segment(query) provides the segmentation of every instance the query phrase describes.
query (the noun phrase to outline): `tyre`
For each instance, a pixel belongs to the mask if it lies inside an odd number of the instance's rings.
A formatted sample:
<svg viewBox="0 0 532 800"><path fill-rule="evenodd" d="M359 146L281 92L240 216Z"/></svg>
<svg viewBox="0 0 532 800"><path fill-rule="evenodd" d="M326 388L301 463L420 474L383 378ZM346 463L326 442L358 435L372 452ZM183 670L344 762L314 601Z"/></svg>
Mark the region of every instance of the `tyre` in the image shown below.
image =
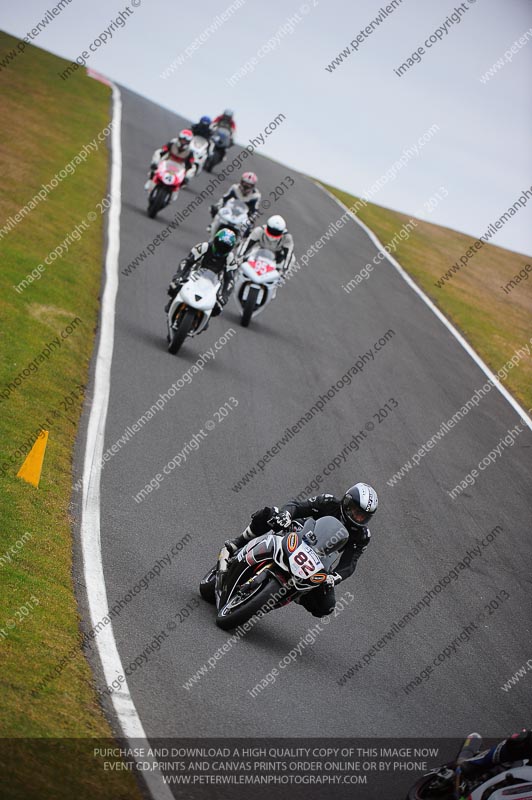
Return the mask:
<svg viewBox="0 0 532 800"><path fill-rule="evenodd" d="M248 327L251 321L252 315L256 308L257 303L257 299L260 290L256 287L252 287L249 291L243 309L241 321L241 325L244 327Z"/></svg>
<svg viewBox="0 0 532 800"><path fill-rule="evenodd" d="M199 591L202 598L206 601L214 605L216 601L215 595L216 567L213 567L202 580L200 584Z"/></svg>
<svg viewBox="0 0 532 800"><path fill-rule="evenodd" d="M232 610L232 605L235 601L235 596L219 610L216 619L216 623L222 630L230 630L246 622L264 607L267 606L262 613L266 613L274 607L274 602L268 605L268 600L278 597L281 588L279 584L275 579L270 577L259 585L258 589L251 596L247 601L243 601Z"/></svg>
<svg viewBox="0 0 532 800"><path fill-rule="evenodd" d="M167 205L168 199L168 191L159 185L156 185L150 194L148 206L148 216L153 219L161 209Z"/></svg>
<svg viewBox="0 0 532 800"><path fill-rule="evenodd" d="M407 800L452 800L455 796L452 784L445 786L440 783L435 785L435 777L425 776L419 780L409 791L407 796Z"/></svg>
<svg viewBox="0 0 532 800"><path fill-rule="evenodd" d="M177 354L182 345L192 328L194 321L196 312L190 308L187 309L182 316L177 330L172 329L170 342L168 346L168 351L172 354Z"/></svg>
<svg viewBox="0 0 532 800"><path fill-rule="evenodd" d="M207 158L204 168L209 174L223 159L223 154L216 150Z"/></svg>

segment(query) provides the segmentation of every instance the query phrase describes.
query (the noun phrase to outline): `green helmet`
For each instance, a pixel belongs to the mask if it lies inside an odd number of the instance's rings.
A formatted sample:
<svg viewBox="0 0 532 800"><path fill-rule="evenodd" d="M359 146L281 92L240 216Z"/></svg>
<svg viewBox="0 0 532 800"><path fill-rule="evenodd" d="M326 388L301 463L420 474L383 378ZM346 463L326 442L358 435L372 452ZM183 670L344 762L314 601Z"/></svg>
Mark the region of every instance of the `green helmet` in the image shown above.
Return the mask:
<svg viewBox="0 0 532 800"><path fill-rule="evenodd" d="M217 232L212 243L212 250L215 255L226 255L236 246L236 236L234 232L228 228L224 228Z"/></svg>

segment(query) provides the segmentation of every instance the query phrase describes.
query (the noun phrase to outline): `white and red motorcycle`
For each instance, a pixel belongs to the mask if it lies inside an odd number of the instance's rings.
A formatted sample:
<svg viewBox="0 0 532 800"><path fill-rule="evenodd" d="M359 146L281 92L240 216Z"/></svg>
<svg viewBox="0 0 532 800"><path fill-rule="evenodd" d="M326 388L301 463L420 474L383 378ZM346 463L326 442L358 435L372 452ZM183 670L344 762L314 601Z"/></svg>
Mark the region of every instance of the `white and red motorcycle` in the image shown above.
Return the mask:
<svg viewBox="0 0 532 800"><path fill-rule="evenodd" d="M260 248L252 251L240 266L235 288L234 295L242 314L240 323L244 327L248 327L252 318L261 313L268 304L275 298L278 286L281 280L281 275L276 265L275 256L272 251Z"/></svg>
<svg viewBox="0 0 532 800"><path fill-rule="evenodd" d="M217 301L221 284L217 275L204 267L191 272L188 278L178 292L170 305L167 316L168 335L167 333L168 351L172 354L177 354L183 343L188 336L193 337L205 330Z"/></svg>
<svg viewBox="0 0 532 800"><path fill-rule="evenodd" d="M172 201L176 201L179 190L183 184L185 177L186 170L184 164L168 159L164 159L159 162L152 180L153 186L150 191L148 197L148 217L155 218L158 212L164 208Z"/></svg>

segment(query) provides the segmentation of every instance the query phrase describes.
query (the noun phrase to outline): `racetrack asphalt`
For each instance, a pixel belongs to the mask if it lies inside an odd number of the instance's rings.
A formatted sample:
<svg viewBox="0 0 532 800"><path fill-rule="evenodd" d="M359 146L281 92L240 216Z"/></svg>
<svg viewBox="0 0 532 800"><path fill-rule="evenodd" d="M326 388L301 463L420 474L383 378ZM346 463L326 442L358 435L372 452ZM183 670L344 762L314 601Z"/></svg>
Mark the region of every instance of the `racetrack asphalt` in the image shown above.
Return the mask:
<svg viewBox="0 0 532 800"><path fill-rule="evenodd" d="M187 340L177 358L166 351L164 312L167 284L178 263L194 244L206 238L210 200L204 202L129 275L120 274L110 401L104 447L111 447L229 328L233 330L223 347L105 465L102 477L102 550L109 605L120 599L184 536L192 537L173 560L126 605L112 624L123 666L135 660L163 629L166 635L159 650L128 678L129 688L148 737L299 736L461 736L473 729L495 737L529 724L526 682L506 693L499 688L530 656L531 460L532 433L527 429L454 501L448 493L520 420L499 392L493 390L393 488L386 482L488 379L386 259L349 294L341 288L376 255L376 247L357 224L350 220L279 292L274 302L247 329L241 328L234 299L202 336ZM279 663L319 621L295 604L266 616L188 690L183 685L232 637L215 627L213 608L197 598L199 580L212 564L222 541L243 531L254 509L299 495L361 429L367 432L360 444L321 484L321 490L339 494L355 481L367 481L376 487L381 505L371 527L372 540L353 577L337 588L337 596L355 595L288 667L279 670ZM120 259L122 271L209 182L210 175L202 174L155 221L147 218L144 182L151 152L189 122L123 88L123 172ZM258 173L262 194L273 203L267 212L285 215L300 257L342 214L341 208L307 177L255 153L242 163ZM231 488L296 421L371 348L374 356L249 483L236 493ZM503 531L412 620L398 630L342 687L337 681L498 524ZM209 421L216 422L182 464L139 504L134 497ZM411 693L403 689L482 612L476 630ZM275 667L280 672L274 683L253 697L248 692ZM288 174L295 182L278 201L268 195ZM239 403L223 418L215 412L232 398ZM502 592L510 595L497 609L485 607ZM238 171L224 180L217 199Z"/></svg>

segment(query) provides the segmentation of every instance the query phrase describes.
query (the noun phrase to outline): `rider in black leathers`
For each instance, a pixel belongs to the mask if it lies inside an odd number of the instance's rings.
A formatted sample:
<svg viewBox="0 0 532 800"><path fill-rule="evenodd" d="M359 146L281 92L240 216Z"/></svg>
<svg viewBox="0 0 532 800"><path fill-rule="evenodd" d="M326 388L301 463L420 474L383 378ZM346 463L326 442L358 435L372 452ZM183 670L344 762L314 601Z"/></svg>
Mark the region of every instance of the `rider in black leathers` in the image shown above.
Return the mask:
<svg viewBox="0 0 532 800"><path fill-rule="evenodd" d="M377 509L378 503L377 494L373 488L364 483L356 483L340 500L331 494L322 494L303 501L291 500L279 510L275 507L264 507L253 514L249 525L240 536L226 542L219 559L219 569L225 569L227 565L227 557L233 555L250 540L271 531L279 531L290 527L291 520L311 517L317 519L326 516L332 516L341 521L349 535L349 540L341 551L341 557L334 574L328 576L326 583L302 596L298 603L315 616L320 617L332 613L336 603L334 586L352 575L359 559L369 543L371 535L366 525Z"/></svg>

